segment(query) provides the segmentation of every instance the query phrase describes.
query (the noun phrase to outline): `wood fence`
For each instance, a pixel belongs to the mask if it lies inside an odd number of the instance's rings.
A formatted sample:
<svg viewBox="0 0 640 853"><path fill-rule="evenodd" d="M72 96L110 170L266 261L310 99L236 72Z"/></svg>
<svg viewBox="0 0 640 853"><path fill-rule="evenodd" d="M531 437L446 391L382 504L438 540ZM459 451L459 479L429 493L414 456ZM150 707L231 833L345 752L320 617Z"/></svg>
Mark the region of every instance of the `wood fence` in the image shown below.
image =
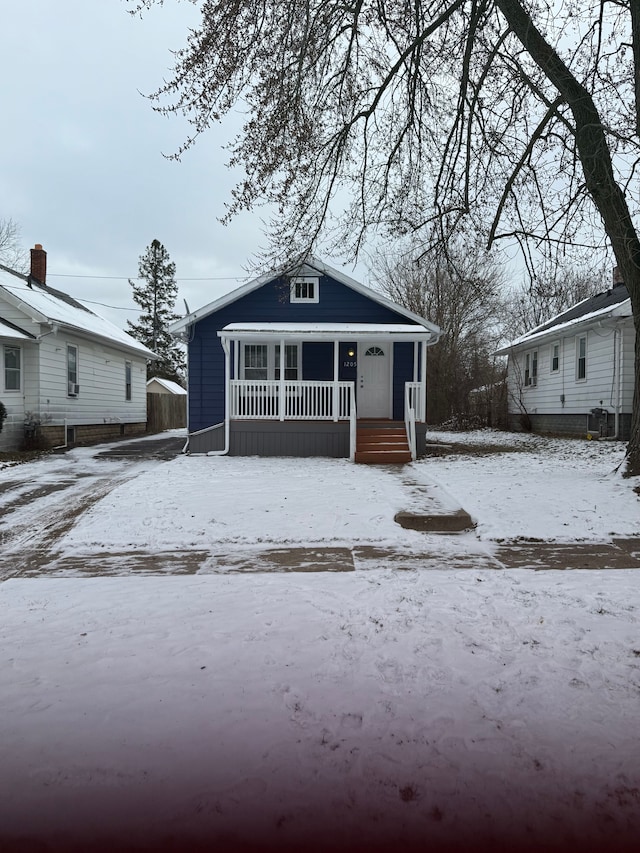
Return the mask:
<svg viewBox="0 0 640 853"><path fill-rule="evenodd" d="M160 394L156 393L147 393L147 432L154 433L169 429L184 428L187 424L187 411L186 407L187 395Z"/></svg>

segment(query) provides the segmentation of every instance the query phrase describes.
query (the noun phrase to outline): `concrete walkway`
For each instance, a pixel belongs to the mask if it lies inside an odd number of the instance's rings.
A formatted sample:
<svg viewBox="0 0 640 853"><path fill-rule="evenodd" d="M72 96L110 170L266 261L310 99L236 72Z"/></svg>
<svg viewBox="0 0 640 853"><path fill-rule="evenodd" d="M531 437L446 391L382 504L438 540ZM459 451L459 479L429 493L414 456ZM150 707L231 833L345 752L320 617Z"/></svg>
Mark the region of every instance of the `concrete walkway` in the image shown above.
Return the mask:
<svg viewBox="0 0 640 853"><path fill-rule="evenodd" d="M33 561L17 574L21 577L109 577L132 575L244 574L282 572L346 572L376 570L424 571L435 570L507 570L511 569L562 570L585 569L589 570L640 569L640 539L618 540L611 543L528 543L506 544L482 543L470 537L462 537L454 543L448 536L447 541L440 544L430 539L429 546L419 552L364 545L352 547L301 547L261 549L244 547L225 553L214 553L203 549L159 554L141 551L87 554Z"/></svg>

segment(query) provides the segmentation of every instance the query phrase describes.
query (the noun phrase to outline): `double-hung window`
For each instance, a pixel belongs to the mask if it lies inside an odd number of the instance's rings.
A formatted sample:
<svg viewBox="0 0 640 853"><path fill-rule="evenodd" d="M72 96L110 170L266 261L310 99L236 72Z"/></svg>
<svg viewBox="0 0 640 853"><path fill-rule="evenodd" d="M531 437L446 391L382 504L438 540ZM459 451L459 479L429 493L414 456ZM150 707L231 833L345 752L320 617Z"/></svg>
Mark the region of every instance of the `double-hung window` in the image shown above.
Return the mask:
<svg viewBox="0 0 640 853"><path fill-rule="evenodd" d="M576 338L576 381L582 381L586 380L587 343L587 335L581 335Z"/></svg>
<svg viewBox="0 0 640 853"><path fill-rule="evenodd" d="M532 351L525 353L525 359L524 382L525 387L528 387L537 385L538 359L538 354L537 350L532 350Z"/></svg>
<svg viewBox="0 0 640 853"><path fill-rule="evenodd" d="M132 401L132 365L131 361L125 361L125 401Z"/></svg>
<svg viewBox="0 0 640 853"><path fill-rule="evenodd" d="M246 380L265 380L269 378L269 370L268 347L266 344L245 344L243 348L243 378Z"/></svg>
<svg viewBox="0 0 640 853"><path fill-rule="evenodd" d="M77 397L79 392L78 375L78 350L76 345L67 345L67 374L68 396Z"/></svg>
<svg viewBox="0 0 640 853"><path fill-rule="evenodd" d="M296 381L298 378L298 345L285 345L285 359L284 376L285 380ZM274 379L280 380L280 345L275 345L275 364Z"/></svg>
<svg viewBox="0 0 640 853"><path fill-rule="evenodd" d="M4 391L19 391L21 388L21 350L19 346L5 345L3 349L4 361Z"/></svg>
<svg viewBox="0 0 640 853"><path fill-rule="evenodd" d="M280 344L253 344L245 343L242 348L240 367L242 379L255 381L268 380L279 380L281 376L281 359ZM284 371L284 380L295 381L300 377L300 350L298 344L285 344Z"/></svg>
<svg viewBox="0 0 640 853"><path fill-rule="evenodd" d="M551 373L555 373L559 372L560 364L560 343L556 342L551 345L551 360L550 367Z"/></svg>

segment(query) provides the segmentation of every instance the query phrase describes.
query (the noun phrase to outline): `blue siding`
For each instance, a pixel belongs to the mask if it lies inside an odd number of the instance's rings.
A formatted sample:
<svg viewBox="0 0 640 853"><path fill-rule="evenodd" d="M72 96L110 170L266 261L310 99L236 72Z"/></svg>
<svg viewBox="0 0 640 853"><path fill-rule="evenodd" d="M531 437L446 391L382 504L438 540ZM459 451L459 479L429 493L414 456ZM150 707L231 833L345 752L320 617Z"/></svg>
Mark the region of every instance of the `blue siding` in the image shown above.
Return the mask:
<svg viewBox="0 0 640 853"><path fill-rule="evenodd" d="M404 420L404 384L413 380L414 351L414 347L413 343L405 342L395 342L394 347L393 376L393 416L394 420Z"/></svg>
<svg viewBox="0 0 640 853"><path fill-rule="evenodd" d="M194 324L188 349L189 383L189 429L193 432L224 421L224 354L217 332L230 323L251 322L271 322L386 323L393 324L410 322L404 316L327 276L320 276L318 304L290 303L287 279L281 278L268 283ZM303 346L303 379L331 380L333 376L333 344L308 342ZM411 361L408 379L412 378L413 364L412 345L403 343L395 345L400 364L394 371L394 381L404 382L407 358ZM355 379L355 368L341 367L341 379ZM345 361L347 344L343 344L340 351L340 365ZM394 417L396 405L394 390ZM406 356L407 347L411 354Z"/></svg>

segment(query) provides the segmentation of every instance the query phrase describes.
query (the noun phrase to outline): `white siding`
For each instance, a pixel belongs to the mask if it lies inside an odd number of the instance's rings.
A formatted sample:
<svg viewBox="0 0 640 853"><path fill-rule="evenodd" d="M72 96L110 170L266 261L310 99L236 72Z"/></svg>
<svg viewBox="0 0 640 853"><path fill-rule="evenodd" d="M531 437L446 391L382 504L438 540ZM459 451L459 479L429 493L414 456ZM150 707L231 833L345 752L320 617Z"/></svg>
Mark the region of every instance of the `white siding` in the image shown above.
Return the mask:
<svg viewBox="0 0 640 853"><path fill-rule="evenodd" d="M5 392L4 387L4 372L0 376L0 397L9 413L0 437L0 449L15 449L23 444L25 418L38 420L44 425L59 426L67 422L68 426L117 423L121 424L146 422L146 359L111 345L74 334L67 334L62 330L53 333L49 328L33 322L29 316L0 299L0 316L33 335L42 336L39 341L24 340L19 343L22 353L21 388L19 392ZM76 346L78 353L78 382L80 389L77 397L69 396L67 377L67 343ZM125 361L130 361L132 366L131 400L126 400ZM4 366L0 352L0 370Z"/></svg>
<svg viewBox="0 0 640 853"><path fill-rule="evenodd" d="M146 421L146 359L61 331L43 338L40 344L40 390L39 409L42 423L57 425L67 421L68 425L78 425L108 423L133 423ZM77 365L79 392L76 397L68 395L67 362L67 344L77 347ZM125 361L130 361L132 365L132 386L131 401L126 401L125 374Z"/></svg>
<svg viewBox="0 0 640 853"><path fill-rule="evenodd" d="M618 392L618 360L614 355L614 343L615 329L612 325L573 331L571 335L558 336L550 332L549 336L537 341L535 345L519 346L517 351L509 356L509 412L521 411L516 401L521 400L524 407L529 414L587 414L592 408L602 407L611 411L615 408ZM632 404L633 382L634 329L630 317L621 322L616 348L622 340L623 346L621 413L630 413ZM537 385L524 388L524 374L525 352L538 351ZM577 380L577 339L585 333L587 337L586 376L584 380ZM557 341L560 345L559 371L551 372L553 345Z"/></svg>

